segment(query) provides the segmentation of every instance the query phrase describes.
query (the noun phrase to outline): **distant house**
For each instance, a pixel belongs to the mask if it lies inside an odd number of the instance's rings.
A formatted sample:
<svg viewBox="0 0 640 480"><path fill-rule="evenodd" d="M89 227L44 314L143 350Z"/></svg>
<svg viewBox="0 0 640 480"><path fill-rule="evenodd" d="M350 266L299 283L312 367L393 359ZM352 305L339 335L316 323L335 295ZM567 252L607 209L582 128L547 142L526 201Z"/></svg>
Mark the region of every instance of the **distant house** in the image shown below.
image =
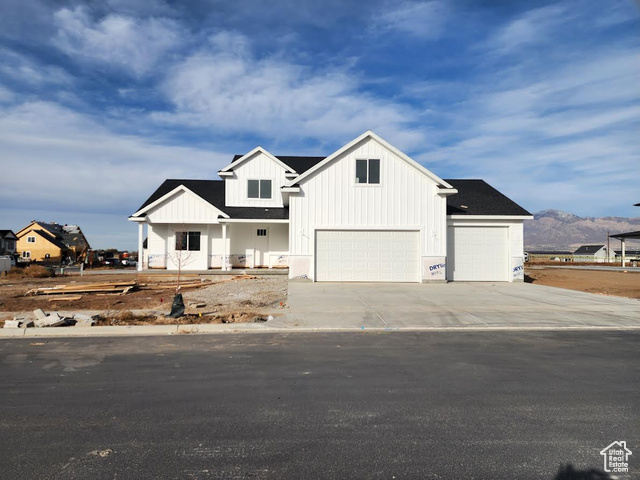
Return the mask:
<svg viewBox="0 0 640 480"><path fill-rule="evenodd" d="M550 260L555 261L568 262L573 261L573 251L544 250L529 250L528 252L530 261L546 261Z"/></svg>
<svg viewBox="0 0 640 480"><path fill-rule="evenodd" d="M38 221L33 221L17 233L17 250L23 261L32 261L57 263L80 260L84 258L90 246L79 226L75 225L61 225L54 222L49 223Z"/></svg>
<svg viewBox="0 0 640 480"><path fill-rule="evenodd" d="M626 250L625 248L625 259L628 261L636 261L640 260L640 250ZM615 260L617 261L621 261L622 259L622 250L615 250Z"/></svg>
<svg viewBox="0 0 640 480"><path fill-rule="evenodd" d="M16 245L17 237L15 233L11 230L0 230L0 255L14 255L16 252Z"/></svg>
<svg viewBox="0 0 640 480"><path fill-rule="evenodd" d="M606 245L584 245L575 250L573 257L575 262L595 262L599 263L610 262L614 260L615 256L613 251L609 252Z"/></svg>

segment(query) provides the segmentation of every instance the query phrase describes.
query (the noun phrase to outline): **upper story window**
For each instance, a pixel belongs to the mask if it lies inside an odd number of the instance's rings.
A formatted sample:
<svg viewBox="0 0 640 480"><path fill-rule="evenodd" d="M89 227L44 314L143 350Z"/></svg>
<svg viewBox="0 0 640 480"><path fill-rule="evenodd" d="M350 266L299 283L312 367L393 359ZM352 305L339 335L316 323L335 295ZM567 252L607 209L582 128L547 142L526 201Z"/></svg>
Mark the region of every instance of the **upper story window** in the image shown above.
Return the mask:
<svg viewBox="0 0 640 480"><path fill-rule="evenodd" d="M34 236L28 236L27 239L27 243L35 243L36 241L36 237Z"/></svg>
<svg viewBox="0 0 640 480"><path fill-rule="evenodd" d="M356 183L361 184L380 184L380 159L356 159Z"/></svg>
<svg viewBox="0 0 640 480"><path fill-rule="evenodd" d="M272 199L272 180L248 180L248 198L257 199Z"/></svg>
<svg viewBox="0 0 640 480"><path fill-rule="evenodd" d="M176 240L175 251L200 251L200 240L201 232L194 232L176 231Z"/></svg>

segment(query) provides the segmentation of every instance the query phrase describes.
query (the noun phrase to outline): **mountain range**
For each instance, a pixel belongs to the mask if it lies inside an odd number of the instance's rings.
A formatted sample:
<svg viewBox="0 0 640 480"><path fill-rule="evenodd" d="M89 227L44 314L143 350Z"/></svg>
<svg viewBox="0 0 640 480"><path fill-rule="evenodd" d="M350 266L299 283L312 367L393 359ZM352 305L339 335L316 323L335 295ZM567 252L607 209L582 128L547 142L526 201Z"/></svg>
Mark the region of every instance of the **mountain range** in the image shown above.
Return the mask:
<svg viewBox="0 0 640 480"><path fill-rule="evenodd" d="M524 220L524 238L525 250L566 250L573 251L582 245L598 244L607 245L607 234L620 233L634 231L640 231L640 217L635 218L617 217L581 217L567 212L556 210L544 210L534 214L534 220ZM629 240L625 241L627 249L640 249L640 240ZM610 245L614 250L620 250L620 240L611 238Z"/></svg>

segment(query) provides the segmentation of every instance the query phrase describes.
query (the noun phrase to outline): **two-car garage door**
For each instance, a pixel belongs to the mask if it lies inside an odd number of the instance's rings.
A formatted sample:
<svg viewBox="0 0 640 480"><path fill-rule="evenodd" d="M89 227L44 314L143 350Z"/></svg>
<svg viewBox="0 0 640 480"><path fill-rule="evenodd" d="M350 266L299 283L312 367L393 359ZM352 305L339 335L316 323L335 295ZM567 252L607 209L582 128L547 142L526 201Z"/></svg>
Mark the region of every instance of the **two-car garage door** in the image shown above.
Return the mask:
<svg viewBox="0 0 640 480"><path fill-rule="evenodd" d="M447 237L447 280L462 281L509 281L508 227L454 226L453 226L448 228Z"/></svg>
<svg viewBox="0 0 640 480"><path fill-rule="evenodd" d="M420 282L420 277L420 236L418 231L320 230L316 232L316 281L324 281L401 282Z"/></svg>

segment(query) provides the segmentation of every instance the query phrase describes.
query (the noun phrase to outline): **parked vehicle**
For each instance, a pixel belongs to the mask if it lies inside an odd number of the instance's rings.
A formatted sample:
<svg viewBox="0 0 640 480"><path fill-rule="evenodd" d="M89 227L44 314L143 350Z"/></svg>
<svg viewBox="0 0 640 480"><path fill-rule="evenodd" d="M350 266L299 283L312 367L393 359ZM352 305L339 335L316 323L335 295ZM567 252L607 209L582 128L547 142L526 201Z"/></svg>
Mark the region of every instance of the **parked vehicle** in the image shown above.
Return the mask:
<svg viewBox="0 0 640 480"><path fill-rule="evenodd" d="M102 265L104 266L117 267L121 267L122 265L121 261L119 259L115 258L106 258L102 261Z"/></svg>

